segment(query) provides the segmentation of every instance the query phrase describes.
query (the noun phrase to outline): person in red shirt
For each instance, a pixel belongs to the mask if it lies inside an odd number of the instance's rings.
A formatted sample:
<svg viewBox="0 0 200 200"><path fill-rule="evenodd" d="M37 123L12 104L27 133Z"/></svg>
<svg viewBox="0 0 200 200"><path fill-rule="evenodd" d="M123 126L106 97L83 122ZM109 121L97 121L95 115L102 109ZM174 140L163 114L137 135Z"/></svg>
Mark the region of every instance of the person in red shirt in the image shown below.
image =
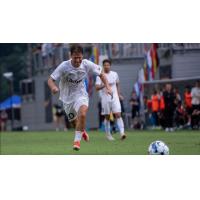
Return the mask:
<svg viewBox="0 0 200 200"><path fill-rule="evenodd" d="M160 97L157 91L155 89L154 92L152 96L151 95L152 109L152 114L154 121L154 126L158 126L159 125L158 120L159 105Z"/></svg>
<svg viewBox="0 0 200 200"><path fill-rule="evenodd" d="M191 91L189 86L186 86L185 88L184 97L184 101L185 107L188 117L188 125L192 124L191 123L192 106L192 100Z"/></svg>

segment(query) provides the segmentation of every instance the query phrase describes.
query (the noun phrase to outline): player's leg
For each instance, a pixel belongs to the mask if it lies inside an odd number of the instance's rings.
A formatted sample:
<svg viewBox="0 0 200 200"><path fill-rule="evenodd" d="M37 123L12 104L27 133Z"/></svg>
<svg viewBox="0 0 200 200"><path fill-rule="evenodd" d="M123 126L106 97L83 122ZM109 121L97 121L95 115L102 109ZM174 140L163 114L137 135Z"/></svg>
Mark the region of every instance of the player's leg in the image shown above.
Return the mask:
<svg viewBox="0 0 200 200"><path fill-rule="evenodd" d="M126 135L124 131L124 124L123 120L121 116L121 114L119 111L118 113L114 113L115 118L117 125L118 126L121 138L123 141L126 137Z"/></svg>
<svg viewBox="0 0 200 200"><path fill-rule="evenodd" d="M70 104L63 104L63 106L67 116L70 123L74 124L76 130L78 120L77 117L77 113L75 109L74 108L74 102ZM75 135L74 140L73 147L75 150L79 150L80 148L80 143L82 135L83 134L79 131L75 131Z"/></svg>
<svg viewBox="0 0 200 200"><path fill-rule="evenodd" d="M105 131L107 139L111 141L114 140L114 139L111 134L110 129L110 119L111 107L110 102L108 102L104 100L102 100L102 114L104 117L104 121Z"/></svg>
<svg viewBox="0 0 200 200"><path fill-rule="evenodd" d="M112 109L117 125L119 129L120 135L122 140L126 138L126 136L124 132L124 124L123 120L121 116L121 107L120 103L118 99L116 99L116 100L112 102Z"/></svg>
<svg viewBox="0 0 200 200"><path fill-rule="evenodd" d="M88 106L84 105L82 105L79 109L77 119L76 130L79 131L83 132L85 130L86 122L86 115L88 110Z"/></svg>
<svg viewBox="0 0 200 200"><path fill-rule="evenodd" d="M86 116L87 114L89 101L88 98L84 97L84 98L77 99L73 106L74 109L77 114L77 121L75 131L74 146L73 146L75 150L79 150L80 148L80 142L83 135L84 140L89 141L89 136L86 132L85 130L86 126Z"/></svg>
<svg viewBox="0 0 200 200"><path fill-rule="evenodd" d="M111 141L114 140L114 139L111 134L110 129L111 129L110 124L110 114L108 115L109 114L105 115L104 123L105 127L105 131L107 139Z"/></svg>
<svg viewBox="0 0 200 200"><path fill-rule="evenodd" d="M73 146L74 150L79 150L80 148L80 142L82 137L82 133L85 131L86 117L87 112L88 108L86 105L82 105L79 109L78 111L77 120L75 131L74 143Z"/></svg>

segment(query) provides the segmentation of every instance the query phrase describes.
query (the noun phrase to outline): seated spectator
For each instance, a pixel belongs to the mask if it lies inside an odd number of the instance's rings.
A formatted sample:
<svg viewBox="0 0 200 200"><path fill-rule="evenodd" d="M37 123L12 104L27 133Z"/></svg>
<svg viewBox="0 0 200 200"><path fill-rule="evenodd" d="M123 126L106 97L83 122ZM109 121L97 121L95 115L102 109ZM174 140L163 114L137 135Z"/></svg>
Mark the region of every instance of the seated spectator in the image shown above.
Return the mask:
<svg viewBox="0 0 200 200"><path fill-rule="evenodd" d="M175 123L177 128L184 128L182 127L186 124L187 120L187 116L184 108L181 103L182 102L179 102L176 108L175 113Z"/></svg>
<svg viewBox="0 0 200 200"><path fill-rule="evenodd" d="M198 109L194 109L192 113L191 120L191 126L193 130L198 130L200 127L200 110Z"/></svg>

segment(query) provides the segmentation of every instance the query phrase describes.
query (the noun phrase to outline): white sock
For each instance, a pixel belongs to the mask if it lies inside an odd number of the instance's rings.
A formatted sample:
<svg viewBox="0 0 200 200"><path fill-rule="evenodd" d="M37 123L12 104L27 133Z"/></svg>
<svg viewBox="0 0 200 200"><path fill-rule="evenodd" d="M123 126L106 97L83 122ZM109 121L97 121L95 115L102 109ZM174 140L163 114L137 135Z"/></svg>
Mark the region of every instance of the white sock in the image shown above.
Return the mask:
<svg viewBox="0 0 200 200"><path fill-rule="evenodd" d="M110 135L111 134L110 131L110 121L105 119L104 121L105 129L106 134Z"/></svg>
<svg viewBox="0 0 200 200"><path fill-rule="evenodd" d="M120 133L120 135L123 135L124 133L124 123L122 119L122 117L118 118L116 120Z"/></svg>
<svg viewBox="0 0 200 200"><path fill-rule="evenodd" d="M79 141L81 141L82 134L81 131L75 131L75 135L74 142Z"/></svg>

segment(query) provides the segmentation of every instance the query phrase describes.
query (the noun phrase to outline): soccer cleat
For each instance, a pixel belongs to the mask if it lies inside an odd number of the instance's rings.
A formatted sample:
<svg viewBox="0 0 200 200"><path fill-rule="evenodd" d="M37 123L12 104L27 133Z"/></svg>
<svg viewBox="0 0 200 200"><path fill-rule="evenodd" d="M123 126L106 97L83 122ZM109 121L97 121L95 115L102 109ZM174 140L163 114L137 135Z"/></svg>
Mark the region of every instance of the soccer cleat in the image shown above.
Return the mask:
<svg viewBox="0 0 200 200"><path fill-rule="evenodd" d="M115 139L111 136L113 135L106 135L107 139L110 141L114 141Z"/></svg>
<svg viewBox="0 0 200 200"><path fill-rule="evenodd" d="M77 151L80 150L80 141L74 141L73 148L73 149Z"/></svg>
<svg viewBox="0 0 200 200"><path fill-rule="evenodd" d="M124 134L121 136L121 140L127 139L125 138L128 137Z"/></svg>
<svg viewBox="0 0 200 200"><path fill-rule="evenodd" d="M89 140L89 136L85 130L82 132L82 136L83 138L87 143Z"/></svg>

